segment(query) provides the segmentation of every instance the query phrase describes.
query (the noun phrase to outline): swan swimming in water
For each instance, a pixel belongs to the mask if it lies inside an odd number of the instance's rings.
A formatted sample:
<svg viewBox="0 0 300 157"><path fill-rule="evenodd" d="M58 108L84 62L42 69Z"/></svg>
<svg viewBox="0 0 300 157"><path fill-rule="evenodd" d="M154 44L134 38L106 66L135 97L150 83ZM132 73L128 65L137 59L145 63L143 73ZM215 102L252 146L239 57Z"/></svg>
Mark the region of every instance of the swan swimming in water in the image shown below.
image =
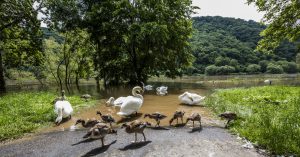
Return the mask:
<svg viewBox="0 0 300 157"><path fill-rule="evenodd" d="M148 85L144 86L146 85L142 82L141 83L143 87L143 90L149 91L153 90L153 86L152 85Z"/></svg>
<svg viewBox="0 0 300 157"><path fill-rule="evenodd" d="M181 102L181 103L189 105L199 105L200 102L204 100L205 96L201 96L197 94L194 93L184 92L182 95L178 96L178 98Z"/></svg>
<svg viewBox="0 0 300 157"><path fill-rule="evenodd" d="M118 115L123 116L128 116L134 113L138 113L137 112L141 107L143 103L143 97L142 95L137 93L137 92L142 93L143 91L143 89L141 87L137 86L132 89L132 95L134 96L120 97L117 99L115 101L113 97L112 97L107 101L107 105L111 105L120 107L120 112L117 113Z"/></svg>
<svg viewBox="0 0 300 157"><path fill-rule="evenodd" d="M168 93L167 89L168 91L168 87L164 86L160 86L162 87L157 87L156 90L156 94L162 96L169 94Z"/></svg>

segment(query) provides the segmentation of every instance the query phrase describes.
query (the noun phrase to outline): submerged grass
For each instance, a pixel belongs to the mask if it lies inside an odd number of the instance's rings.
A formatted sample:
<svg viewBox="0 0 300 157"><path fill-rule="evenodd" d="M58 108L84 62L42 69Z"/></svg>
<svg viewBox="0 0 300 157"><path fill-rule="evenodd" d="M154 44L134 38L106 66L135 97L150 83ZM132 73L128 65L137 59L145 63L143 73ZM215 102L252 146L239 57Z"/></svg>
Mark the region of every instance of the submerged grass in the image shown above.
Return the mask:
<svg viewBox="0 0 300 157"><path fill-rule="evenodd" d="M4 96L0 97L0 142L5 140L19 137L27 133L33 132L36 129L43 126L46 126L54 122L56 116L54 112L54 107L52 102L57 96L56 94L49 92L22 92L18 93L11 93ZM75 111L82 107L91 106L96 104L96 100L91 100L87 102L78 96L68 96L67 98L72 105Z"/></svg>
<svg viewBox="0 0 300 157"><path fill-rule="evenodd" d="M206 100L206 105L210 107L218 114L225 111L231 111L237 113L240 118L231 126L231 130L236 133L265 148L276 154L295 154L296 156L300 156L300 87L269 86L261 87L243 88L219 90L214 93L210 98Z"/></svg>

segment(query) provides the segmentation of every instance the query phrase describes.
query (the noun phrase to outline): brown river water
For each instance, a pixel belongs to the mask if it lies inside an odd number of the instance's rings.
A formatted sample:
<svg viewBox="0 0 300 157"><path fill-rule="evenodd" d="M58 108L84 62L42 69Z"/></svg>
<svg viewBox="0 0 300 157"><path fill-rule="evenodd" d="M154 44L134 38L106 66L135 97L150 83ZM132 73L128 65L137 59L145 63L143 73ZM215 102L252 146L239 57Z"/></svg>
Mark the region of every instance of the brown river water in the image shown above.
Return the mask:
<svg viewBox="0 0 300 157"><path fill-rule="evenodd" d="M154 91L145 92L143 96L144 96L144 102L141 108L138 112L138 116L134 116L130 118L123 118L115 114L119 111L119 107L106 107L105 103L107 99L101 99L98 104L90 108L84 109L77 113L73 115L72 119L58 126L54 126L41 131L43 132L46 131L46 132L53 131L60 131L73 130L69 129L75 124L76 120L80 118L85 120L90 119L100 119L99 115L96 115L96 111L101 111L102 114L110 114L115 118L116 122L113 126L116 127L120 126L120 124L134 120L138 119L144 121L150 122L154 125L156 124L154 120L148 118L144 118L144 113L150 113L159 112L167 116L167 118L163 119L160 123L161 126L169 126L169 121L172 117L174 112L178 110L185 111L184 123L187 117L194 113L199 113L202 117L202 125L220 125L220 121L216 121L210 110L202 106L192 106L180 104L177 96L186 91L196 93L200 95L205 96L209 95L212 91L205 89L183 89L178 91L171 90L168 95L164 96L159 96L154 94ZM77 125L76 129L82 128L81 125ZM176 125L176 120L172 123ZM128 95L131 93L129 91ZM181 122L181 120L178 121Z"/></svg>

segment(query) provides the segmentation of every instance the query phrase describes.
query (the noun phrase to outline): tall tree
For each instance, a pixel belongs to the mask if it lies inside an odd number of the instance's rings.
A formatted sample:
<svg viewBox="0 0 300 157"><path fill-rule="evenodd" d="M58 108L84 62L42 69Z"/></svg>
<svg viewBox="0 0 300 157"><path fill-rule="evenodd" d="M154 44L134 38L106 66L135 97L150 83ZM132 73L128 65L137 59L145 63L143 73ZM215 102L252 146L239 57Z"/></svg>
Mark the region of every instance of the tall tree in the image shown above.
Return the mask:
<svg viewBox="0 0 300 157"><path fill-rule="evenodd" d="M41 56L40 49L41 51L41 41L40 22L37 18L38 12L41 8L42 0L2 0L0 3L0 92L5 91L4 66L19 66L24 64L37 65L39 64Z"/></svg>
<svg viewBox="0 0 300 157"><path fill-rule="evenodd" d="M271 51L278 46L282 41L287 39L291 41L299 41L300 35L300 0L247 0L249 4L253 3L257 6L259 11L265 12L263 20L264 22L269 23L268 27L260 34L264 37L259 43L257 49L264 51Z"/></svg>
<svg viewBox="0 0 300 157"><path fill-rule="evenodd" d="M50 11L50 17L54 18L58 15L56 19L61 19L56 22L60 26L71 28L79 26L86 29L91 34L91 38L97 46L97 51L94 57L95 70L98 71L98 78L104 79L108 83L113 83L117 84L124 81L128 81L134 83L147 80L149 76L164 74L169 77L173 77L182 75L182 70L191 64L193 57L190 52L190 46L188 42L192 32L191 15L195 7L191 6L192 0L145 0L106 0L98 1L88 0L76 1L78 0L58 1L48 0L48 7ZM64 16L67 12L66 19L59 18Z"/></svg>

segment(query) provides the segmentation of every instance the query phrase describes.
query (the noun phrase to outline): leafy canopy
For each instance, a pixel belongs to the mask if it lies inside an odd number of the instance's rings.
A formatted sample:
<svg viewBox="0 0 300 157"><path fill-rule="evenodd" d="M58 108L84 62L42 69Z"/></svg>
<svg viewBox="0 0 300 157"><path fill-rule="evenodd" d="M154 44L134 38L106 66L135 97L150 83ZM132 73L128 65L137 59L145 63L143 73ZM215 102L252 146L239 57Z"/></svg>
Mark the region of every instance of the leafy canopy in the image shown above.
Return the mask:
<svg viewBox="0 0 300 157"><path fill-rule="evenodd" d="M188 40L190 38L192 31L191 15L195 7L191 6L192 0L136 0L132 1L124 0L104 0L100 1L86 0L79 1L75 0L46 0L46 6L49 10L48 23L58 29L63 30L73 29L77 27L86 28L92 40L97 46L97 51L94 56L94 60L95 70L98 71L99 77L109 82L119 83L123 81L135 82L145 80L150 76L163 74L173 78L182 74L182 70L190 65L193 60L193 58Z"/></svg>
<svg viewBox="0 0 300 157"><path fill-rule="evenodd" d="M259 43L257 49L263 51L269 52L273 50L279 46L280 42L286 39L290 41L298 41L300 36L300 0L248 0L248 4L254 3L258 8L259 12L260 11L266 12L263 19L264 22L269 23L268 27L260 34L264 37Z"/></svg>

